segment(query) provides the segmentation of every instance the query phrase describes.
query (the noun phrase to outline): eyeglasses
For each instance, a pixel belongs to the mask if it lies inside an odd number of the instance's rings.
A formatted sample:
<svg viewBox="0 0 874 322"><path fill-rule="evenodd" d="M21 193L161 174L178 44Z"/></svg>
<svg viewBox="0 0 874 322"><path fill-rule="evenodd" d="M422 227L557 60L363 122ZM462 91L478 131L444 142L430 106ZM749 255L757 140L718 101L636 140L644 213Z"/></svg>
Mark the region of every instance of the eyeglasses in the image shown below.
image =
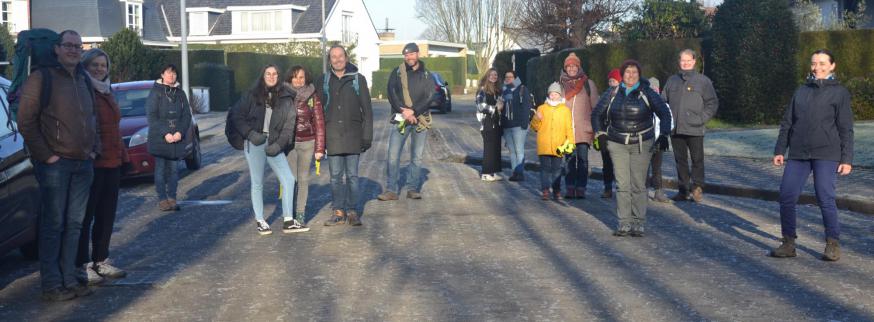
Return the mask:
<svg viewBox="0 0 874 322"><path fill-rule="evenodd" d="M515 79L515 77L513 76L505 76L505 79Z"/></svg>
<svg viewBox="0 0 874 322"><path fill-rule="evenodd" d="M66 43L61 43L60 46L66 50L71 51L81 51L83 50L83 46L82 44Z"/></svg>

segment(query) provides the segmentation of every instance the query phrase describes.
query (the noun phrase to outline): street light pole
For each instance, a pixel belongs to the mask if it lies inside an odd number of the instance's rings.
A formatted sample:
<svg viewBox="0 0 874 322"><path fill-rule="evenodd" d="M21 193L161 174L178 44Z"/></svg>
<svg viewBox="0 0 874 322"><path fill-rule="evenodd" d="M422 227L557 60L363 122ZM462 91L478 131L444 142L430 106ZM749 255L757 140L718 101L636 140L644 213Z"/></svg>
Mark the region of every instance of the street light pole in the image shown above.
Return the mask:
<svg viewBox="0 0 874 322"><path fill-rule="evenodd" d="M189 88L188 58L187 41L187 28L186 5L186 0L180 0L180 8L181 34L181 60L182 88L186 95L190 95Z"/></svg>
<svg viewBox="0 0 874 322"><path fill-rule="evenodd" d="M322 68L323 74L327 72L327 58L325 50L326 44L326 34L325 27L326 29L325 12L325 0L321 0L321 37L320 41L322 60Z"/></svg>

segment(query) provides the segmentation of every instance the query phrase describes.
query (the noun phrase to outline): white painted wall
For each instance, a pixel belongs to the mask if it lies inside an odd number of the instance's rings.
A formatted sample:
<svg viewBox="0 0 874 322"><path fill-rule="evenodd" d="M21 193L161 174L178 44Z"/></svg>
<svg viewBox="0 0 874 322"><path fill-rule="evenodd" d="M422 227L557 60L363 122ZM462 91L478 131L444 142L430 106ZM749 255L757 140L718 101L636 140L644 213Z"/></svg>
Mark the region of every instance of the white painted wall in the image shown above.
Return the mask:
<svg viewBox="0 0 874 322"><path fill-rule="evenodd" d="M12 25L10 29L10 33L16 34L20 31L30 29L29 20L29 15L28 4L27 0L13 0L11 9L12 13L11 22Z"/></svg>
<svg viewBox="0 0 874 322"><path fill-rule="evenodd" d="M342 41L342 23L344 11L352 13L352 21L350 29L358 34L358 40L356 49L354 50L358 60L356 63L361 74L367 78L368 85L372 85L372 73L380 69L379 62L379 39L372 21L362 0L343 0L337 2L336 6L327 18L326 29L326 37L328 41Z"/></svg>

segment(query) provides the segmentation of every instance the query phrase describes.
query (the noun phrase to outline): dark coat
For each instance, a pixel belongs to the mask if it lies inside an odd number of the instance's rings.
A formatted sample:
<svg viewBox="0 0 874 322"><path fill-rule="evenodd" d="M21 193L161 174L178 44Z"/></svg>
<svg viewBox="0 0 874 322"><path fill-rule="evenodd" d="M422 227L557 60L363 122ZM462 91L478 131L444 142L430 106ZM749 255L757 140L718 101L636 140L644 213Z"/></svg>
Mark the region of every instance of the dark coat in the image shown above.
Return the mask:
<svg viewBox="0 0 874 322"><path fill-rule="evenodd" d="M269 127L269 131L266 143L268 147L276 144L280 149L275 149L273 154L267 153L271 157L276 156L281 152L293 149L295 130L295 122L297 114L294 104L294 93L288 86L280 84L276 106L270 107L272 111ZM231 120L235 129L246 138L253 132L262 133L267 107L266 102L260 102L253 90L241 98Z"/></svg>
<svg viewBox="0 0 874 322"><path fill-rule="evenodd" d="M797 89L783 118L775 148L775 155L785 155L787 148L789 149L788 159L812 159L837 161L841 164L852 164L853 158L854 133L853 126L853 113L850 105L851 97L849 91L836 80L811 80Z"/></svg>
<svg viewBox="0 0 874 322"><path fill-rule="evenodd" d="M149 127L148 136L148 152L154 156L172 160L180 160L185 158L192 147L192 138L188 134L188 130L192 123L192 117L188 99L184 91L178 87L178 83L173 86L163 85L159 79L154 85L146 101L146 107ZM164 138L165 134L172 134L177 132L181 133L182 141L168 144Z"/></svg>
<svg viewBox="0 0 874 322"><path fill-rule="evenodd" d="M388 94L388 98L393 113L401 113L401 107L413 108L415 117L430 112L430 105L435 93L435 88L436 84L431 74L425 67L424 61L419 60L419 69L415 70L403 63L407 71L409 92L413 105L410 107L404 103L403 93L399 70L400 66L394 68L390 74L387 87ZM390 123L398 123L394 119L394 114L390 118Z"/></svg>
<svg viewBox="0 0 874 322"><path fill-rule="evenodd" d="M323 102L329 102L325 108L326 152L331 155L361 154L371 147L373 136L373 116L369 89L365 77L359 74L357 67L351 64L347 64L346 70L342 78L338 78L333 72L329 72L328 93L324 93L324 75L317 78L314 85ZM359 91L357 95L353 87L353 82L356 77L359 83ZM331 96L328 100L326 95Z"/></svg>
<svg viewBox="0 0 874 322"><path fill-rule="evenodd" d="M624 86L620 85L611 103L611 91L605 92L601 97L592 115L592 127L596 133L606 131L608 140L624 144L638 144L641 138L645 141L651 139L655 136L653 114L660 119L660 133L670 133L671 123L671 113L668 107L658 94L650 88L649 82L641 77L638 87L626 95ZM602 114L607 113L608 105L610 105L609 114L605 115L608 125L605 129L601 123ZM649 102L649 106L641 97L645 95ZM637 136L638 132L641 136Z"/></svg>
<svg viewBox="0 0 874 322"><path fill-rule="evenodd" d="M716 114L719 102L711 81L706 76L695 71L685 71L674 75L669 78L662 92L662 98L670 106L674 120L676 134L695 136L703 136L705 132L705 124Z"/></svg>
<svg viewBox="0 0 874 322"><path fill-rule="evenodd" d="M523 129L527 129L530 122L531 110L533 108L532 99L527 87L516 82L512 86L504 85L502 94L505 102L501 115L501 124L504 129L516 127L520 127Z"/></svg>

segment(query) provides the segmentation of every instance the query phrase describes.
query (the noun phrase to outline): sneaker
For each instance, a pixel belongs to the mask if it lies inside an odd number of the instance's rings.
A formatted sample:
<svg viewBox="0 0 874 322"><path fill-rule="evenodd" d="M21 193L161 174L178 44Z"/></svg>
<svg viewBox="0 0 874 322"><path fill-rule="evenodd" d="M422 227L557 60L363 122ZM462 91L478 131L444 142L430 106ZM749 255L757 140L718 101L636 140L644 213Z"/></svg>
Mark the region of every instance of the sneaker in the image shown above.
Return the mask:
<svg viewBox="0 0 874 322"><path fill-rule="evenodd" d="M644 235L644 229L642 226L638 226L632 228L629 234L633 237L643 237Z"/></svg>
<svg viewBox="0 0 874 322"><path fill-rule="evenodd" d="M840 259L841 253L838 239L830 238L830 237L826 239L826 247L823 254L822 259L826 261L837 261Z"/></svg>
<svg viewBox="0 0 874 322"><path fill-rule="evenodd" d="M481 181L492 182L497 181L494 176L493 176L489 174L485 174L481 175Z"/></svg>
<svg viewBox="0 0 874 322"><path fill-rule="evenodd" d="M551 194L549 189L546 189L542 191L541 199L545 201L550 199Z"/></svg>
<svg viewBox="0 0 874 322"><path fill-rule="evenodd" d="M629 236L631 232L631 230L630 226L621 226L620 228L616 230L613 234L613 236L622 237Z"/></svg>
<svg viewBox="0 0 874 322"><path fill-rule="evenodd" d="M269 225L266 221L256 221L257 228L257 232L261 235L267 235L272 234L272 231Z"/></svg>
<svg viewBox="0 0 874 322"><path fill-rule="evenodd" d="M325 226L332 226L345 224L346 220L346 216L342 210L334 210L334 214L332 215L330 219L326 220L324 223Z"/></svg>
<svg viewBox="0 0 874 322"><path fill-rule="evenodd" d="M515 172L507 179L512 182L524 181L524 175L521 173Z"/></svg>
<svg viewBox="0 0 874 322"><path fill-rule="evenodd" d="M170 211L178 211L181 209L179 205L177 203L175 199L171 199L167 200Z"/></svg>
<svg viewBox="0 0 874 322"><path fill-rule="evenodd" d="M669 203L673 202L667 197L662 189L656 189L653 198L653 200L663 203Z"/></svg>
<svg viewBox="0 0 874 322"><path fill-rule="evenodd" d="M76 285L68 289L77 297L84 297L93 294L93 291L87 285L81 284L76 284Z"/></svg>
<svg viewBox="0 0 874 322"><path fill-rule="evenodd" d="M692 191L691 197L693 201L697 203L701 203L703 200L703 189L700 187L695 187Z"/></svg>
<svg viewBox="0 0 874 322"><path fill-rule="evenodd" d="M554 193L554 199L557 200L563 200L564 198L561 194L560 189L557 189Z"/></svg>
<svg viewBox="0 0 874 322"><path fill-rule="evenodd" d="M123 270L113 266L108 263L108 260L104 260L104 261L96 263L92 266L92 271L93 271L100 276L104 277L113 278L122 278L126 276L126 272Z"/></svg>
<svg viewBox="0 0 874 322"><path fill-rule="evenodd" d="M409 199L422 199L422 194L416 191L411 190L409 191L408 191L406 196L408 200Z"/></svg>
<svg viewBox="0 0 874 322"><path fill-rule="evenodd" d="M377 199L381 201L398 200L399 198L398 194L394 192L390 191L386 191L381 194L377 196Z"/></svg>
<svg viewBox="0 0 874 322"><path fill-rule="evenodd" d="M491 175L493 176L491 177L493 177L495 181L502 181L504 178L500 175L496 173Z"/></svg>
<svg viewBox="0 0 874 322"><path fill-rule="evenodd" d="M584 188L576 188L576 198L581 199L586 199L586 192Z"/></svg>
<svg viewBox="0 0 874 322"><path fill-rule="evenodd" d="M354 210L349 210L347 213L346 219L346 223L351 226L360 226L363 224L362 223L356 211Z"/></svg>
<svg viewBox="0 0 874 322"><path fill-rule="evenodd" d="M86 263L76 269L76 277L79 282L85 284L90 285L94 285L102 283L104 279L93 267L92 263Z"/></svg>
<svg viewBox="0 0 874 322"><path fill-rule="evenodd" d="M781 258L796 257L795 238L785 237L781 239L782 243L779 247L771 251L769 255L773 257Z"/></svg>
<svg viewBox="0 0 874 322"><path fill-rule="evenodd" d="M296 219L291 220L285 221L283 223L283 232L288 233L305 232L311 229L300 221Z"/></svg>
<svg viewBox="0 0 874 322"><path fill-rule="evenodd" d="M51 289L47 291L42 292L41 298L45 301L56 302L63 301L67 301L72 299L76 297L76 294L71 291L67 289L62 287Z"/></svg>
<svg viewBox="0 0 874 322"><path fill-rule="evenodd" d="M160 211L170 211L173 209L169 207L171 206L170 205L168 201L169 200L163 200L158 203L158 207Z"/></svg>

